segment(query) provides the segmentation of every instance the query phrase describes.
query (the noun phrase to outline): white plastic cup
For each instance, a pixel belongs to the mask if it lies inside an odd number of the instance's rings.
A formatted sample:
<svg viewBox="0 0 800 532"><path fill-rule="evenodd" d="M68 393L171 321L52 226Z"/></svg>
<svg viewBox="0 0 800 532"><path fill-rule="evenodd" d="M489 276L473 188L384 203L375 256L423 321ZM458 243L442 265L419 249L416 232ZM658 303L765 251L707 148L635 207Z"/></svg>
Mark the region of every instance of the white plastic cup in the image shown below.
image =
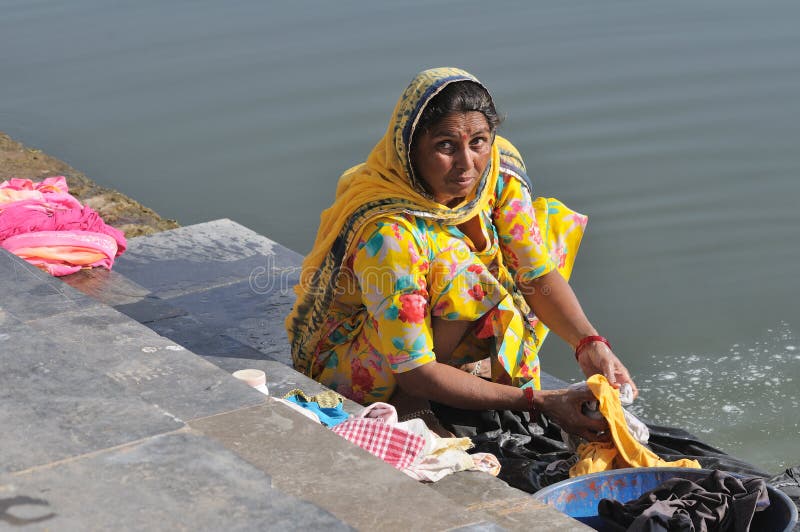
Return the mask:
<svg viewBox="0 0 800 532"><path fill-rule="evenodd" d="M232 375L236 378L243 381L265 395L270 395L266 384L266 376L264 371L255 369L243 369L235 372Z"/></svg>

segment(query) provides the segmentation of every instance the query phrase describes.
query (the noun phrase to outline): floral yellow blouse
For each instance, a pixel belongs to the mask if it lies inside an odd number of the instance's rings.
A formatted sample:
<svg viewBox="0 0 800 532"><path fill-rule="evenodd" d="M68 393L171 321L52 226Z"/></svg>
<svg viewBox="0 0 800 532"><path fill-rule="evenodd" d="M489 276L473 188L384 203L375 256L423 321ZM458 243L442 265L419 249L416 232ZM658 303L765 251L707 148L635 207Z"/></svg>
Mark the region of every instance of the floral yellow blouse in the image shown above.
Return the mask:
<svg viewBox="0 0 800 532"><path fill-rule="evenodd" d="M395 373L408 371L435 360L430 317L476 322L448 363L459 365L491 356L493 381L539 388L538 348L548 330L537 320L517 288L516 281L534 279L556 268L567 278L587 218L571 211L556 200L537 198L535 207L527 187L516 176L501 173L494 195L480 219L487 247L478 250L456 226L449 226L408 215L385 216L365 228L355 252L346 259L345 275L350 275L351 288L338 295L326 325L326 333L315 354L312 377L361 404L387 400L396 388Z"/></svg>

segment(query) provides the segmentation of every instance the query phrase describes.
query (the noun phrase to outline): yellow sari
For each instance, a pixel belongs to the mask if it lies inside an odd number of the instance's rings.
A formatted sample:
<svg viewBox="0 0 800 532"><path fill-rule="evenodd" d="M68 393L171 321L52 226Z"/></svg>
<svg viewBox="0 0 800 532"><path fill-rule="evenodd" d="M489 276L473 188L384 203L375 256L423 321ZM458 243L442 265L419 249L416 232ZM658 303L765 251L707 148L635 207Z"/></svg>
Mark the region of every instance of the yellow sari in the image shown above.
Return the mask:
<svg viewBox="0 0 800 532"><path fill-rule="evenodd" d="M439 250L442 236L456 226L479 215L488 220L503 190L530 190L522 158L510 142L497 135L492 148L491 159L474 193L453 209L435 202L414 174L409 151L418 119L428 102L449 83L468 80L479 83L475 77L459 69L443 68L424 71L415 77L399 99L386 133L370 154L366 162L346 171L339 180L334 204L322 213L320 227L313 249L304 260L300 281L295 290L298 299L286 322L295 368L361 403L388 399L394 387L390 373L416 368L401 363L392 349L409 350L398 343L381 343L379 330L367 330L392 313L391 305L376 316L369 313L370 303L352 266L358 252L366 245L365 234L385 225L404 228ZM451 319L489 320L494 339L487 353L485 342L477 342L478 351L464 347L462 361L474 359L480 353L493 356L493 379L515 385L539 387L537 352L548 329L534 317L515 284L516 267L505 265L504 254L496 250L490 257L474 253L466 260L487 266L492 275L481 273L481 294L490 294L486 304L464 312L451 313ZM537 263L536 276L556 268L568 279L586 220L555 200L539 198L531 204L535 217L527 221L532 235L539 227L545 243ZM420 273L424 291L417 286L398 286L400 296L413 292L425 294L421 305L426 315L420 330L428 336L432 302L450 287L441 283L434 269ZM359 374L365 371L381 374L381 379L367 378L372 389L353 389ZM361 346L362 342L370 344L370 361L353 359L353 345ZM436 357L431 352L416 359L423 363ZM402 254L391 255L391 260L404 260ZM423 351L433 344L426 340ZM499 234L500 244L507 235ZM497 309L490 318L489 309Z"/></svg>

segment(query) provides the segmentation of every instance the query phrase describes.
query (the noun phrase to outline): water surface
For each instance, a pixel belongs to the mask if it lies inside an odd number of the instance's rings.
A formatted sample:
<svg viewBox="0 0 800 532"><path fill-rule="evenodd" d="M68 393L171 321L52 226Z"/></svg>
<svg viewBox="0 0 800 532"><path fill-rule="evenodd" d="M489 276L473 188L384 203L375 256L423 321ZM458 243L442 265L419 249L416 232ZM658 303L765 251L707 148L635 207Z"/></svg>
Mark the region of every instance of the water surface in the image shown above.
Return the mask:
<svg viewBox="0 0 800 532"><path fill-rule="evenodd" d="M43 0L1 0L0 5L0 130L69 162L100 183L120 190L184 225L227 216L304 254L311 246L321 210L331 202L339 172L362 160L383 132L396 99L411 76L425 67L451 65L471 70L489 86L507 119L502 130L524 154L539 194L554 196L591 217L572 282L589 316L628 364L644 392L637 411L655 421L688 427L708 441L772 471L798 462L798 297L800 160L800 5L795 2L683 1L655 4L628 2L406 2L326 1L270 2ZM545 369L569 381L579 378L568 349L552 338L542 352Z"/></svg>

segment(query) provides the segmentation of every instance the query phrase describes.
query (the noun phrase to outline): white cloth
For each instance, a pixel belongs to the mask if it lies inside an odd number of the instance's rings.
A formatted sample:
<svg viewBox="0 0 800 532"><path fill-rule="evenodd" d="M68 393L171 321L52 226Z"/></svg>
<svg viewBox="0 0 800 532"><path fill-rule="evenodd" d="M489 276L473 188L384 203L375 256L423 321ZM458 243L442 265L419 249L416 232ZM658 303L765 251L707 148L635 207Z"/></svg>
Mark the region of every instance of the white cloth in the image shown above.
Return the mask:
<svg viewBox="0 0 800 532"><path fill-rule="evenodd" d="M423 436L426 443L418 459L403 471L407 475L419 481L435 482L453 473L476 468L472 457L465 451L473 446L470 438L443 438L430 431L421 419L413 419L397 425Z"/></svg>
<svg viewBox="0 0 800 532"><path fill-rule="evenodd" d="M619 392L620 394L620 403L624 406L628 406L632 404L634 399L633 388L629 383L625 383L620 386Z"/></svg>

